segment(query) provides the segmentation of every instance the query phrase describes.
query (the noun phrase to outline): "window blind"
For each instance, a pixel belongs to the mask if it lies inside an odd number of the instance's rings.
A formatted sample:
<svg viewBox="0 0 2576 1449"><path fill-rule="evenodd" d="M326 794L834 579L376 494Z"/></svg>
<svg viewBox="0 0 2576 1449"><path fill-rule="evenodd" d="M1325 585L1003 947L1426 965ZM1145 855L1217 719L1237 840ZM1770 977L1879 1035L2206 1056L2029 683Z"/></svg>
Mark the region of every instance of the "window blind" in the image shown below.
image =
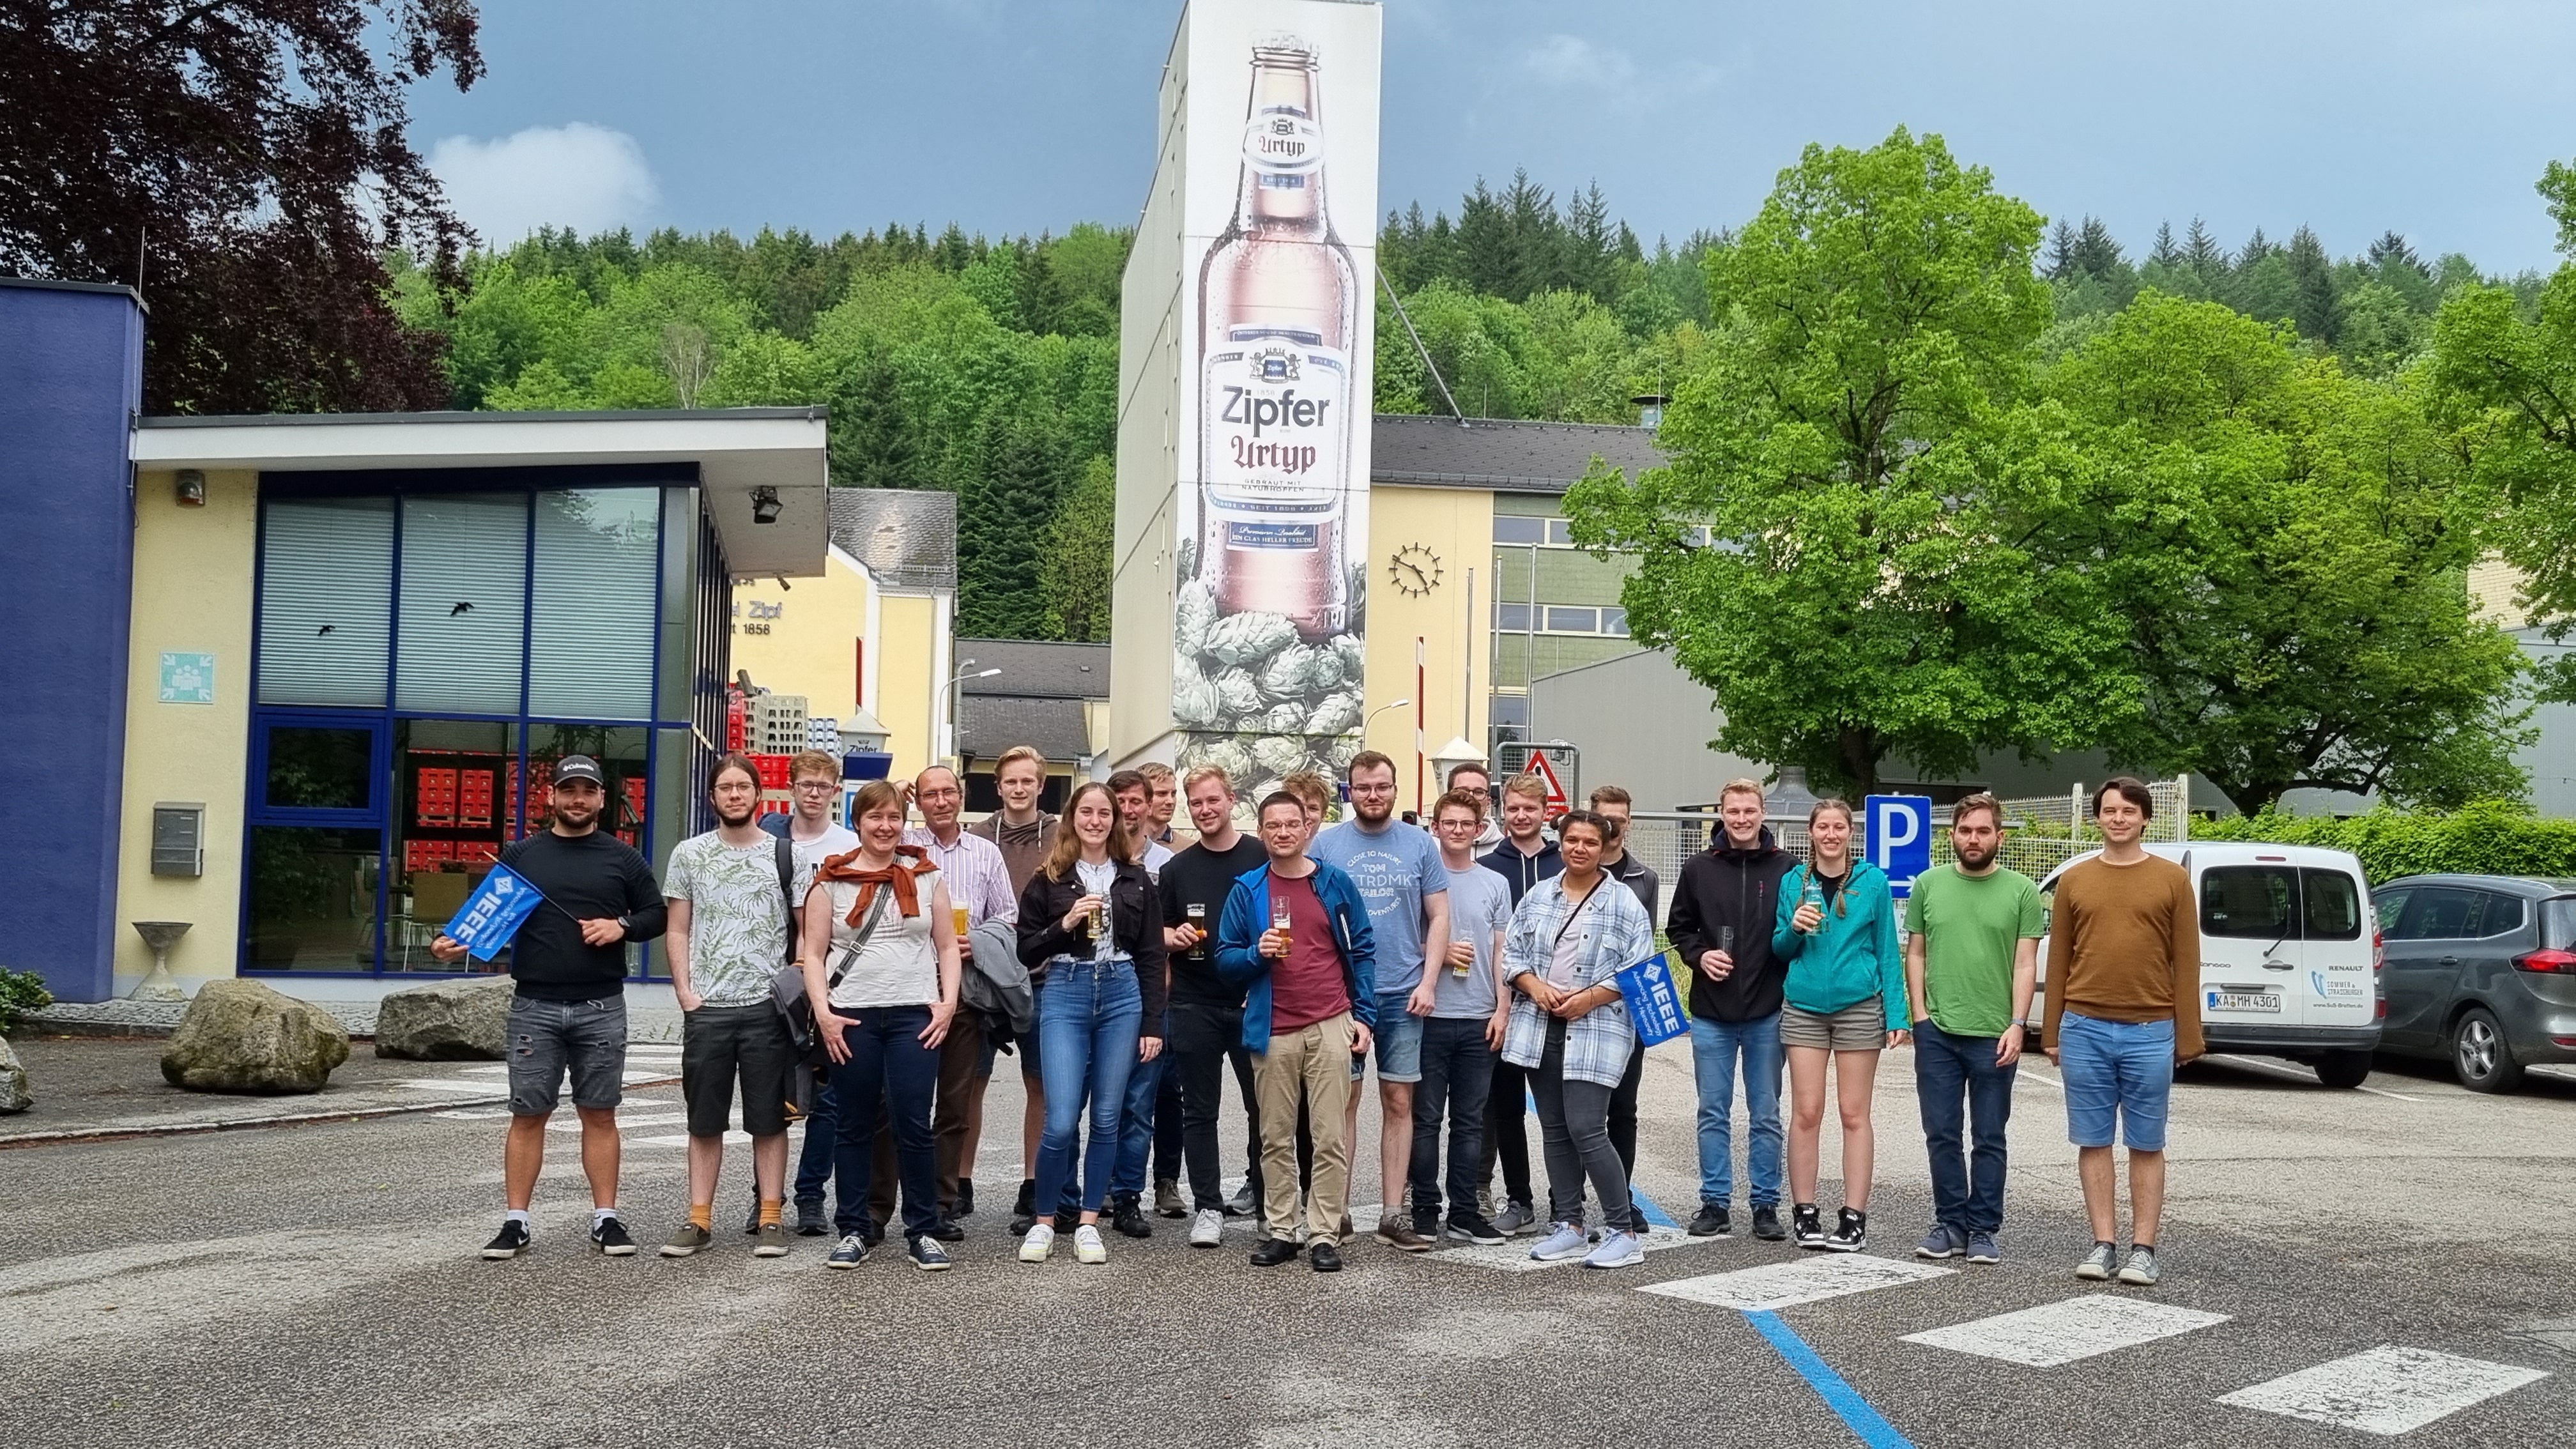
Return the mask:
<svg viewBox="0 0 2576 1449"><path fill-rule="evenodd" d="M258 699L262 704L384 707L392 598L393 499L380 497L272 501L266 508L258 634Z"/></svg>
<svg viewBox="0 0 2576 1449"><path fill-rule="evenodd" d="M540 717L650 719L656 603L654 590L661 497L657 487L543 491L535 500L535 589L529 671L530 714Z"/></svg>
<svg viewBox="0 0 2576 1449"><path fill-rule="evenodd" d="M527 494L499 495L412 495L404 497L396 696L398 708L406 711L516 715L520 710L525 628L528 510Z"/></svg>

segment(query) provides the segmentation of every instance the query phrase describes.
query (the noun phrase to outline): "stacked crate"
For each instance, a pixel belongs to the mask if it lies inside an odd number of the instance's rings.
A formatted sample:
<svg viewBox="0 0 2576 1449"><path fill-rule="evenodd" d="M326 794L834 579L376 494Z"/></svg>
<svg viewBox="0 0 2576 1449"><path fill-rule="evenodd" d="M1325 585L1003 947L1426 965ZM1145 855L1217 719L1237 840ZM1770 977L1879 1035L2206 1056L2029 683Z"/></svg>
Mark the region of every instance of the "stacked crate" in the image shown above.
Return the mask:
<svg viewBox="0 0 2576 1449"><path fill-rule="evenodd" d="M749 704L749 748L752 753L790 755L808 747L807 697L766 693L751 697Z"/></svg>
<svg viewBox="0 0 2576 1449"><path fill-rule="evenodd" d="M809 717L807 748L838 757L841 747L840 732L837 717Z"/></svg>

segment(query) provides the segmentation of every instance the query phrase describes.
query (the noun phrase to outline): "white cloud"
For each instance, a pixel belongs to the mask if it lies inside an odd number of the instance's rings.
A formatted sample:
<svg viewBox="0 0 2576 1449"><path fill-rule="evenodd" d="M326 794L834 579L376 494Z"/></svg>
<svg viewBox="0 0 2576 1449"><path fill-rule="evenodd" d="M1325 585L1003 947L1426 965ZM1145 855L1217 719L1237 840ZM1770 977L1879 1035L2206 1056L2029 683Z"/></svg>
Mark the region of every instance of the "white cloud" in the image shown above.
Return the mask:
<svg viewBox="0 0 2576 1449"><path fill-rule="evenodd" d="M1559 86L1615 90L1630 85L1635 79L1638 67L1623 50L1598 45L1581 37L1560 33L1549 35L1523 55L1523 67L1543 83Z"/></svg>
<svg viewBox="0 0 2576 1449"><path fill-rule="evenodd" d="M426 163L444 186L457 213L478 232L486 247L507 247L543 225L568 226L584 233L647 221L658 201L658 186L638 144L628 134L577 121L560 127L532 127L493 141L458 135L440 140L430 150Z"/></svg>

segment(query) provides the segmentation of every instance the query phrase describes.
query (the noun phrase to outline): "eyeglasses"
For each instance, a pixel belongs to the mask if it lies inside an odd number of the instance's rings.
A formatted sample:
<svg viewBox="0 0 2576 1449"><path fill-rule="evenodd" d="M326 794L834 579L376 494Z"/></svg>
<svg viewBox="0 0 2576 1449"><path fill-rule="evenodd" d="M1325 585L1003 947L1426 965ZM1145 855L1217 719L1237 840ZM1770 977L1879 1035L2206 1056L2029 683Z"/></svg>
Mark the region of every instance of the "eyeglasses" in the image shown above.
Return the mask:
<svg viewBox="0 0 2576 1449"><path fill-rule="evenodd" d="M828 793L837 789L837 783L829 780L803 780L795 783L794 788L799 793Z"/></svg>

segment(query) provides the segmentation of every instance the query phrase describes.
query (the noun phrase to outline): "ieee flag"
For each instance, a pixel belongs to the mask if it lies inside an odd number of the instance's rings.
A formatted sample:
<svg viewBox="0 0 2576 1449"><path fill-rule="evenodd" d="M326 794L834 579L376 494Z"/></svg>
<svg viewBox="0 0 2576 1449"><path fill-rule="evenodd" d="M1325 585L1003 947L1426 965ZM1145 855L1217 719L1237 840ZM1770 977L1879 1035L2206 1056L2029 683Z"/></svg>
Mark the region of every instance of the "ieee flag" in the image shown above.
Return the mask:
<svg viewBox="0 0 2576 1449"><path fill-rule="evenodd" d="M465 902L459 913L444 929L447 937L465 946L475 960L488 962L507 946L519 927L544 899L536 887L504 866L495 865Z"/></svg>
<svg viewBox="0 0 2576 1449"><path fill-rule="evenodd" d="M1615 978L1624 999L1632 1025L1641 1044L1651 1047L1687 1032L1688 1019L1670 973L1667 955L1660 954L1622 970Z"/></svg>

